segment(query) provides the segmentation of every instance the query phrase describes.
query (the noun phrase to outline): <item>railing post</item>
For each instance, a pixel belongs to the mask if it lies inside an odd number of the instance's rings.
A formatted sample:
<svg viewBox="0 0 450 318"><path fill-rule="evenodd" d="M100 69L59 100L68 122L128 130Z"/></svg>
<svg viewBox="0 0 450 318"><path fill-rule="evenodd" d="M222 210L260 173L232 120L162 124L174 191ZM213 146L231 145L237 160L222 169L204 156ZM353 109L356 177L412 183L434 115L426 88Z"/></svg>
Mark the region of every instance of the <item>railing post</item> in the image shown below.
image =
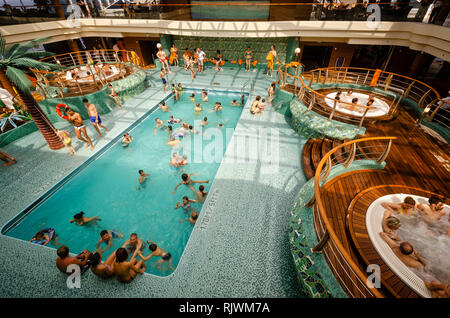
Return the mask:
<svg viewBox="0 0 450 318"><path fill-rule="evenodd" d="M314 79L314 72L311 73L311 78L310 82L308 86L311 87L312 83L313 85Z"/></svg>
<svg viewBox="0 0 450 318"><path fill-rule="evenodd" d="M316 201L315 196L314 194L310 201L309 201L303 206L310 208L312 208Z"/></svg>
<svg viewBox="0 0 450 318"><path fill-rule="evenodd" d="M359 123L358 128L361 128L366 115L369 109L370 108L365 108L365 110L363 114Z"/></svg>
<svg viewBox="0 0 450 318"><path fill-rule="evenodd" d="M444 104L449 104L450 107L450 105L448 101L442 100L440 106L439 104L430 116L429 121L430 119L430 123L433 120L436 114L439 110ZM426 108L430 107L438 101L438 99L436 99L430 103ZM443 109L445 109L444 107Z"/></svg>
<svg viewBox="0 0 450 318"><path fill-rule="evenodd" d="M403 98L407 98L412 87L415 83L415 81L412 81L411 83L406 90L403 95Z"/></svg>
<svg viewBox="0 0 450 318"><path fill-rule="evenodd" d="M343 164L345 168L349 168L348 167L354 160L356 153L356 143L353 143L351 147L350 153L348 157L344 163Z"/></svg>
<svg viewBox="0 0 450 318"><path fill-rule="evenodd" d="M432 90L431 89L427 91L420 99L418 103L419 110L421 107L422 109L422 104L424 103L425 99Z"/></svg>
<svg viewBox="0 0 450 318"><path fill-rule="evenodd" d="M345 83L346 78L348 70L348 68L346 68L344 73L344 77L343 78L342 83Z"/></svg>
<svg viewBox="0 0 450 318"><path fill-rule="evenodd" d="M311 94L310 106L309 104L308 110L311 110L314 105L315 101L315 95L313 91Z"/></svg>
<svg viewBox="0 0 450 318"><path fill-rule="evenodd" d="M329 70L327 69L326 68L325 75L325 76L323 84L327 84L326 83L328 79L328 74Z"/></svg>
<svg viewBox="0 0 450 318"><path fill-rule="evenodd" d="M429 112L432 106L435 102L437 100L433 100L431 103L426 106L420 117L416 122L417 125L419 125Z"/></svg>
<svg viewBox="0 0 450 318"><path fill-rule="evenodd" d="M333 108L332 112L331 112L329 117L328 120L331 120L333 117L335 113L337 102L337 100L334 100Z"/></svg>
<svg viewBox="0 0 450 318"><path fill-rule="evenodd" d="M392 139L390 139L383 152L377 160L377 163L382 163L387 157L391 148L392 144Z"/></svg>
<svg viewBox="0 0 450 318"><path fill-rule="evenodd" d="M369 69L366 73L365 79L364 80L363 85L366 85L366 81L367 81L370 71Z"/></svg>
<svg viewBox="0 0 450 318"><path fill-rule="evenodd" d="M330 155L327 159L327 161L325 167L321 172L319 178L319 182L325 182L328 177L331 171L331 167L332 163L331 161L331 157Z"/></svg>
<svg viewBox="0 0 450 318"><path fill-rule="evenodd" d="M317 245L313 248L310 250L314 253L321 253L323 249L328 241L330 236L329 235L328 229L325 229L325 232L320 240Z"/></svg>

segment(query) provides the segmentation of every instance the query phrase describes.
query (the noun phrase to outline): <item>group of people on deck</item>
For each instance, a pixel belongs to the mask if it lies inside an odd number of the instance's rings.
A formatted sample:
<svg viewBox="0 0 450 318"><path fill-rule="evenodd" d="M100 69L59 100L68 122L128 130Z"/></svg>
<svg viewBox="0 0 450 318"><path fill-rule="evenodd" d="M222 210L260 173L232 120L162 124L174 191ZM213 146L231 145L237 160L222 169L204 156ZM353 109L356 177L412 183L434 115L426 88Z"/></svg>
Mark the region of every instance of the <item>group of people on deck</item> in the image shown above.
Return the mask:
<svg viewBox="0 0 450 318"><path fill-rule="evenodd" d="M197 72L200 73L204 72L204 62L206 58L206 53L200 48L198 47L193 50L192 54L188 48L186 48L183 54L184 70L192 72L190 73L193 80L196 74L195 67L197 68ZM178 50L174 43L170 50L170 57L164 52L163 47L159 45L157 54L156 54L161 64L161 71L166 74L171 73L169 65L175 66L179 66L178 54ZM274 44L272 45L266 57L267 65L267 76L273 77L273 69L277 55ZM217 50L214 59L210 60L215 64L215 71L223 71L222 65L225 63L223 56L220 50ZM252 63L253 53L250 47L244 52L245 66L245 70L250 72Z"/></svg>
<svg viewBox="0 0 450 318"><path fill-rule="evenodd" d="M383 231L379 233L380 237L386 242L396 256L407 266L411 268L422 268L427 266L427 262L412 245L411 243L404 241L398 236L397 231L401 226L401 222L397 215L411 216L415 213L428 224L434 224L447 214L444 210L444 198L432 194L428 201L428 204L418 203L411 197L407 196L402 203L383 202L381 205L385 209L382 222L382 227ZM446 282L441 283L434 281L429 282L425 282L425 286L432 292L433 297L439 297L450 298L450 285ZM446 235L450 237L450 225L447 229ZM450 213L448 221L450 222Z"/></svg>

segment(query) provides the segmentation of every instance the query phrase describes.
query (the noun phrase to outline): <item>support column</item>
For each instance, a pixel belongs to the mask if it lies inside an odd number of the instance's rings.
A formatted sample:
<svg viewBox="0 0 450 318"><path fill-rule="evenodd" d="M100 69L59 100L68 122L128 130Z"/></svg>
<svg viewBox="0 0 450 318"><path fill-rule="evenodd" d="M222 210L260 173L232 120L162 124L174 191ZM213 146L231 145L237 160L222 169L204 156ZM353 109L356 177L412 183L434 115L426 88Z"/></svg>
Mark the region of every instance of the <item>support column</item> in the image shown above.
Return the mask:
<svg viewBox="0 0 450 318"><path fill-rule="evenodd" d="M65 19L65 15L62 6L60 4L59 0L51 0L53 6L55 10L58 17L58 18L63 19Z"/></svg>
<svg viewBox="0 0 450 318"><path fill-rule="evenodd" d="M75 41L77 40L68 40L70 48L72 52L79 52L80 50L77 42ZM84 63L83 59L79 53L75 54L77 57L79 65L84 65Z"/></svg>

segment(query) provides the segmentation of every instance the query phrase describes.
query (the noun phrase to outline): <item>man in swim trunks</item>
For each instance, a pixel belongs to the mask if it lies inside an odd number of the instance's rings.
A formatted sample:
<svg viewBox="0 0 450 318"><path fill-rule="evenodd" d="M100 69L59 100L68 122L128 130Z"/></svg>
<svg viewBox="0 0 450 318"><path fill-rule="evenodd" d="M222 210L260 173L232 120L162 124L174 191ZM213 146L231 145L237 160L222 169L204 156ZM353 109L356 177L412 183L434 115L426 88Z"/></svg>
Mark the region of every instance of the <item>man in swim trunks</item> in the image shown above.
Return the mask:
<svg viewBox="0 0 450 318"><path fill-rule="evenodd" d="M56 265L59 270L63 273L64 273L70 276L71 272L67 273L67 267L72 264L79 265L81 270L85 269L87 264L88 258L91 253L87 250L85 250L81 253L78 256L74 257L69 256L69 248L64 245L57 249L57 254L58 256L56 261Z"/></svg>
<svg viewBox="0 0 450 318"><path fill-rule="evenodd" d="M202 185L200 185L198 191L194 190L196 189L192 187L191 189L195 194L197 201L198 201L202 203L206 200L206 197L208 193L207 191L204 191L204 186Z"/></svg>
<svg viewBox="0 0 450 318"><path fill-rule="evenodd" d="M136 233L132 233L129 238L122 246L122 248L125 248L129 254L133 254L131 258L136 258L137 253L141 251L145 248L146 244L146 243L141 240Z"/></svg>
<svg viewBox="0 0 450 318"><path fill-rule="evenodd" d="M383 207L389 211L394 214L410 215L414 212L416 204L415 200L413 198L409 196L405 198L403 203L382 202L381 205Z"/></svg>
<svg viewBox="0 0 450 318"><path fill-rule="evenodd" d="M432 195L429 199L429 204L418 204L417 207L418 209L422 214L426 220L433 222L440 221L441 217L445 215L444 206L444 202L443 198L441 198L435 195Z"/></svg>
<svg viewBox="0 0 450 318"><path fill-rule="evenodd" d="M204 59L206 56L205 52L199 48L198 47L196 51L198 63L198 72L200 73L204 71Z"/></svg>
<svg viewBox="0 0 450 318"><path fill-rule="evenodd" d="M87 134L86 129L83 123L83 121L80 114L76 112L75 113L72 109L68 109L67 111L68 121L72 124L73 124L76 135L78 139L84 141L86 144L86 146L90 146L90 149L93 151L94 147L91 140ZM80 135L83 134L84 138Z"/></svg>
<svg viewBox="0 0 450 318"><path fill-rule="evenodd" d="M167 86L166 88L167 82L165 78L165 74L166 74L164 69L162 68L160 73L160 77L162 81L164 90L164 92L167 92Z"/></svg>
<svg viewBox="0 0 450 318"><path fill-rule="evenodd" d="M387 233L381 232L379 234L383 240L387 243L397 257L407 266L413 268L420 268L426 266L425 260L419 255L417 251L415 251L413 247L410 243L406 242L399 243L391 239Z"/></svg>
<svg viewBox="0 0 450 318"><path fill-rule="evenodd" d="M87 99L83 99L83 102L88 112L89 117L94 127L97 131L100 137L102 137L102 135L98 127L100 126L100 127L104 129L105 129L107 133L109 131L107 127L101 124L102 122L97 110L96 106L88 101Z"/></svg>
<svg viewBox="0 0 450 318"><path fill-rule="evenodd" d="M141 252L139 252L139 256L141 257L144 262L150 259L155 256L159 256L162 258L161 259L157 261L157 265L155 267L160 269L161 263L166 262L168 262L169 266L169 269L174 270L174 269L172 265L172 258L171 254L158 247L156 243L150 241L146 242L151 245L149 245L149 249L152 253L148 256L144 257Z"/></svg>
<svg viewBox="0 0 450 318"><path fill-rule="evenodd" d="M209 183L209 180L203 181L191 180L191 178L190 177L194 174L189 174L184 173L181 177L182 177L182 181L178 184L177 185L172 193L173 194L175 194L177 190L177 189L180 185L184 184L191 187L189 188L191 188L193 183Z"/></svg>
<svg viewBox="0 0 450 318"><path fill-rule="evenodd" d="M126 283L130 282L135 278L138 273L143 274L145 270L143 259L137 262L136 258L132 258L128 263L127 261L128 257L128 253L125 248L119 248L115 253L116 258L113 267L114 273L119 281Z"/></svg>
<svg viewBox="0 0 450 318"><path fill-rule="evenodd" d="M157 54L156 55L159 59L161 63L162 67L162 70L166 71L166 67L168 73L171 73L170 68L168 64L168 61L169 59L166 54L163 50L162 45L158 50Z"/></svg>
<svg viewBox="0 0 450 318"><path fill-rule="evenodd" d="M73 219L72 219L68 222L71 223L75 222L77 226L78 225L85 225L93 221L101 221L101 220L98 216L87 218L89 217L84 217L84 212L82 211L74 215Z"/></svg>

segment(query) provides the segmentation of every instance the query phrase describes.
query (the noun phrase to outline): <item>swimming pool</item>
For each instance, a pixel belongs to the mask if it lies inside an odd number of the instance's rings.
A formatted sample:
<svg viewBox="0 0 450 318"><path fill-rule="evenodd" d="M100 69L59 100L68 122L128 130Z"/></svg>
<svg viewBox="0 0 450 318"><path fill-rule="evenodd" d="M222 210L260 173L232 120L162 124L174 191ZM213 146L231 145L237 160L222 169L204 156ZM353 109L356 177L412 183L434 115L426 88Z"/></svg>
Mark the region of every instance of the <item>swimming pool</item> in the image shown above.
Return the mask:
<svg viewBox="0 0 450 318"><path fill-rule="evenodd" d="M2 234L28 241L38 231L44 228L51 227L55 229L61 243L67 245L72 253L78 253L85 249L94 250L102 229L119 231L124 234L124 239L115 239L111 247L104 255L103 260L124 243L131 233L136 232L141 239L155 241L163 249L171 253L174 267L178 264L194 227L188 222L179 223L181 219L186 219L190 216L181 209L175 210L176 203L185 195L194 199L194 193L185 186L180 186L174 196L172 192L181 179L181 171L173 171L168 165L173 150L165 144L170 136L166 129L160 129L154 135L155 117L167 121L171 115L193 125L198 130L198 122L206 115L209 123L203 131L204 138L200 138L201 147L210 152L212 142L221 149L215 148L222 158L231 135L217 133L235 127L242 111L242 107L232 107L228 106L232 99L239 99L241 93L231 92L209 91L209 103L202 102L198 90L185 89L180 100L176 102L171 95L166 101L172 111L163 112L153 105L149 105L149 111L138 124L134 125L128 130L135 140L129 147L122 147L120 135L96 155L6 225L2 230ZM211 180L204 186L208 192L221 161L197 160L199 162L190 162L185 169L187 173L200 173L193 180ZM84 226L77 226L68 222L78 211L84 211L87 216L99 216L101 221ZM147 260L147 273L164 276L170 275L169 271L159 270L154 267L157 259ZM195 101L200 102L204 110L199 114L193 114L193 104L189 98L192 93L196 94ZM138 169L150 173L149 179L141 186L138 182ZM221 101L223 108L222 114L209 112L216 101ZM200 203L193 203L194 208L198 211L203 207ZM184 153L188 154L188 163L191 158L190 148L185 148ZM184 137L183 145L189 145L189 137ZM175 132L182 124L174 124ZM223 123L224 127L217 127L217 123ZM146 249L143 254L147 256L150 252Z"/></svg>

